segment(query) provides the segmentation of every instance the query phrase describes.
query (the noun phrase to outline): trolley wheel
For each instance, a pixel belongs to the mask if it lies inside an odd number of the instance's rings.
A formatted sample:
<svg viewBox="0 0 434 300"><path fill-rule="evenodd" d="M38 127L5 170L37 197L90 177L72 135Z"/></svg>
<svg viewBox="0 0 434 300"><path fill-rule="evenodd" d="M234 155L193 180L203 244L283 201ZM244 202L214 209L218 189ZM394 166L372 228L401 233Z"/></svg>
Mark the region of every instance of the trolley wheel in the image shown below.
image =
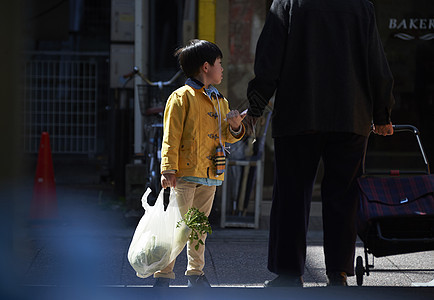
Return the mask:
<svg viewBox="0 0 434 300"><path fill-rule="evenodd" d="M360 256L358 256L356 260L356 266L355 270L356 276L357 285L360 286L362 286L363 282L363 278L365 271L364 267L363 266L363 258Z"/></svg>

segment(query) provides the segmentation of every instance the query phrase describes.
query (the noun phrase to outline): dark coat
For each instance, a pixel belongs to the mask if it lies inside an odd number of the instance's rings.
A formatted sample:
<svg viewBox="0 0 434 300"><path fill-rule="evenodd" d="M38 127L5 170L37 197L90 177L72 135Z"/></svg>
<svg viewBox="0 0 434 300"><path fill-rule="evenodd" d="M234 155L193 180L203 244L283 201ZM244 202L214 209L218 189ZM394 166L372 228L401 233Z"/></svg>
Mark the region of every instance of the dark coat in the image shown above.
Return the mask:
<svg viewBox="0 0 434 300"><path fill-rule="evenodd" d="M269 100L276 90L273 118L273 137L295 134L309 131L350 132L366 136L369 132L371 123L382 125L390 123L390 115L394 100L392 93L393 79L384 52L377 28L373 4L366 0L274 0L257 44L254 72L256 77L248 85L249 115L260 116Z"/></svg>

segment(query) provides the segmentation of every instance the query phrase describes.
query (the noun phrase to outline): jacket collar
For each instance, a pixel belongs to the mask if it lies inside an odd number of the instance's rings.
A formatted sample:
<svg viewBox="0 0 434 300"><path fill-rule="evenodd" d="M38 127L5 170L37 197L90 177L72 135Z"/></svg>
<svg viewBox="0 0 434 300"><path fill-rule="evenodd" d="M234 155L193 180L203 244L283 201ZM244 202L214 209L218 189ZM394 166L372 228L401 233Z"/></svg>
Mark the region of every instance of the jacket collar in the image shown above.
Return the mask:
<svg viewBox="0 0 434 300"><path fill-rule="evenodd" d="M206 89L204 88L204 84L198 80L194 78L188 78L185 84L190 86L191 87L199 90L203 88L204 91L211 100L211 96L213 92L214 93L220 98L223 98L223 96L214 86L210 85L208 89Z"/></svg>

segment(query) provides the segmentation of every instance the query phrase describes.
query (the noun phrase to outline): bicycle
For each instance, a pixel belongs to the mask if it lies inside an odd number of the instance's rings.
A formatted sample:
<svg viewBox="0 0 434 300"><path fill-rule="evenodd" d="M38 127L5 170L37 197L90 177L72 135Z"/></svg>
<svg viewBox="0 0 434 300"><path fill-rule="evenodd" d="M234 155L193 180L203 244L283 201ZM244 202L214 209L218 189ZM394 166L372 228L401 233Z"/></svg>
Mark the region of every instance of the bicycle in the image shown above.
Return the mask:
<svg viewBox="0 0 434 300"><path fill-rule="evenodd" d="M146 187L151 188L152 192L148 198L148 203L153 206L158 196L158 193L161 188L160 181L160 176L161 151L163 132L163 115L166 101L171 92L176 88L175 82L182 73L180 69L169 81L158 81L154 82L150 80L135 66L131 72L122 76L126 80L125 84L136 76L138 76L147 84L141 85L137 85L137 91L139 98L139 104L141 113L144 118L144 137L142 147L143 153L135 153L132 158L142 160L146 166L146 173L145 177Z"/></svg>

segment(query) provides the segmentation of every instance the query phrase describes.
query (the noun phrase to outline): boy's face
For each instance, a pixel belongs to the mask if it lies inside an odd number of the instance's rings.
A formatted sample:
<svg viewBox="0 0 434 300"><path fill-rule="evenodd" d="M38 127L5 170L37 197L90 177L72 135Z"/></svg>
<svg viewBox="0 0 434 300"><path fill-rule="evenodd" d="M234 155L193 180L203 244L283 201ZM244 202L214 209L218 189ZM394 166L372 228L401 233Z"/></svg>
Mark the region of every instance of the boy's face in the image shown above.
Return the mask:
<svg viewBox="0 0 434 300"><path fill-rule="evenodd" d="M209 65L209 67L207 75L207 79L210 84L215 85L220 84L222 80L223 76L223 71L222 62L221 58L217 58L214 63L214 65Z"/></svg>

